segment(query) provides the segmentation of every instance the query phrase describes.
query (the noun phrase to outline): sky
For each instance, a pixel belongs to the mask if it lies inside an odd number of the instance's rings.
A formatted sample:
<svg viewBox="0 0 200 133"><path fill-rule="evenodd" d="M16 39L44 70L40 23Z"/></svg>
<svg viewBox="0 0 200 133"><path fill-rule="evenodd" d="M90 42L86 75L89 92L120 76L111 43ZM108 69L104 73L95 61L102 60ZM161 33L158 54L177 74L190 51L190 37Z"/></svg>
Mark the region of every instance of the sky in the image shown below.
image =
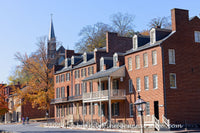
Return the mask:
<svg viewBox="0 0 200 133"><path fill-rule="evenodd" d="M102 22L110 25L110 16L118 12L131 14L135 16L134 21L134 31L141 31L148 28L148 24L151 19L158 17L171 17L171 9L176 8L186 9L189 10L189 17L195 16L199 16L200 12L200 7L199 9L200 1L198 0L138 0L70 0L0 0L0 44L1 48L0 53L0 82L8 83L8 77L13 74L14 71L19 62L16 60L14 55L18 52L22 54L26 53L29 55L37 49L37 45L36 44L39 38L43 36L48 36L50 25L51 14L53 14L54 29L57 41L62 42L62 44L65 48L74 49L75 45L80 39L78 35L80 31L83 27L88 25L92 25L98 22Z"/></svg>

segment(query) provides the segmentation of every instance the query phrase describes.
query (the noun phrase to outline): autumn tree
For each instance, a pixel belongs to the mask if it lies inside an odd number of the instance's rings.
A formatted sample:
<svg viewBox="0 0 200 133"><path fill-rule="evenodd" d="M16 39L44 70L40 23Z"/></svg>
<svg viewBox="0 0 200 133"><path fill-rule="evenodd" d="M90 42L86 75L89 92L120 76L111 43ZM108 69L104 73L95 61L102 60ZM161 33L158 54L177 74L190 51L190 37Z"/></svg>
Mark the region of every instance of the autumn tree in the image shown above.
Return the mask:
<svg viewBox="0 0 200 133"><path fill-rule="evenodd" d="M47 66L50 62L49 58L47 57L46 38L40 38L38 45L37 43L38 49L34 53L29 56L27 54L23 55L19 53L18 52L15 56L18 61L20 61L20 68L26 76L22 76L22 78L27 78L22 80L26 81L26 86L25 88L16 90L18 94L18 96L24 99L24 102L31 102L33 107L37 107L39 109L46 110L48 111L50 107L50 101L53 97L54 95L53 82L53 74L52 70Z"/></svg>
<svg viewBox="0 0 200 133"><path fill-rule="evenodd" d="M155 18L151 19L151 20L148 25L150 27L148 28L157 27L170 29L171 27L171 23L168 17L159 17Z"/></svg>
<svg viewBox="0 0 200 133"><path fill-rule="evenodd" d="M8 112L9 108L8 110L8 104L6 100L5 89L6 85L4 84L0 84L0 116L3 115Z"/></svg>
<svg viewBox="0 0 200 133"><path fill-rule="evenodd" d="M149 36L149 30L143 30L139 33L142 35Z"/></svg>

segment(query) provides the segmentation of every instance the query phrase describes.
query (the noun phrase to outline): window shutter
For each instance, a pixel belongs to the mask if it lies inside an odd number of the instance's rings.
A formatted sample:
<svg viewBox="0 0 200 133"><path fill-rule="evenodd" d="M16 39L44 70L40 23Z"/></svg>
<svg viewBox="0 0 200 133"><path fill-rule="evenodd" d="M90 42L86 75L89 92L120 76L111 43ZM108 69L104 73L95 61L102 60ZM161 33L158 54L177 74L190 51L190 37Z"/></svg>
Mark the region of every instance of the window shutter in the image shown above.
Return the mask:
<svg viewBox="0 0 200 133"><path fill-rule="evenodd" d="M111 106L111 111L113 117L114 114L114 103L112 103Z"/></svg>

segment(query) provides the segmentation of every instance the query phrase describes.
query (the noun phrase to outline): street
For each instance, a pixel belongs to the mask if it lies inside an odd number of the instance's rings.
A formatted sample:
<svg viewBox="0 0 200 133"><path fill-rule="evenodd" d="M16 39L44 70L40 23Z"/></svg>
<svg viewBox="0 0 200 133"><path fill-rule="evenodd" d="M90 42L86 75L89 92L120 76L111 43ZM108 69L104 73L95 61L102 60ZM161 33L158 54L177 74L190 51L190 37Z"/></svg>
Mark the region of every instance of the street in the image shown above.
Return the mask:
<svg viewBox="0 0 200 133"><path fill-rule="evenodd" d="M85 133L95 133L93 132L98 133L102 133L105 131L98 131L82 130L67 129L61 128L46 128L38 126L42 123L33 123L29 124L24 124L26 125L18 124L14 124L0 125L0 133L2 133L2 131L9 131L5 133L62 133L67 132L80 133L78 132ZM115 132L111 132L109 133L113 133Z"/></svg>

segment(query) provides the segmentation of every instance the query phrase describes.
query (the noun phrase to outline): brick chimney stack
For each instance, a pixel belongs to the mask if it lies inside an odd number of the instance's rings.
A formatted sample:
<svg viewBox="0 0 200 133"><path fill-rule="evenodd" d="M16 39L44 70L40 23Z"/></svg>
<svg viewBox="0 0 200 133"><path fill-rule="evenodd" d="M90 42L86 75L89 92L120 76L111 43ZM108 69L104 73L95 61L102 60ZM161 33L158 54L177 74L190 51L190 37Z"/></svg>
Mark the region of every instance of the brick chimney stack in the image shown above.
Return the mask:
<svg viewBox="0 0 200 133"><path fill-rule="evenodd" d="M183 27L188 24L189 21L188 10L173 8L175 9L171 9L171 13L172 27L172 31L178 31L185 28Z"/></svg>

